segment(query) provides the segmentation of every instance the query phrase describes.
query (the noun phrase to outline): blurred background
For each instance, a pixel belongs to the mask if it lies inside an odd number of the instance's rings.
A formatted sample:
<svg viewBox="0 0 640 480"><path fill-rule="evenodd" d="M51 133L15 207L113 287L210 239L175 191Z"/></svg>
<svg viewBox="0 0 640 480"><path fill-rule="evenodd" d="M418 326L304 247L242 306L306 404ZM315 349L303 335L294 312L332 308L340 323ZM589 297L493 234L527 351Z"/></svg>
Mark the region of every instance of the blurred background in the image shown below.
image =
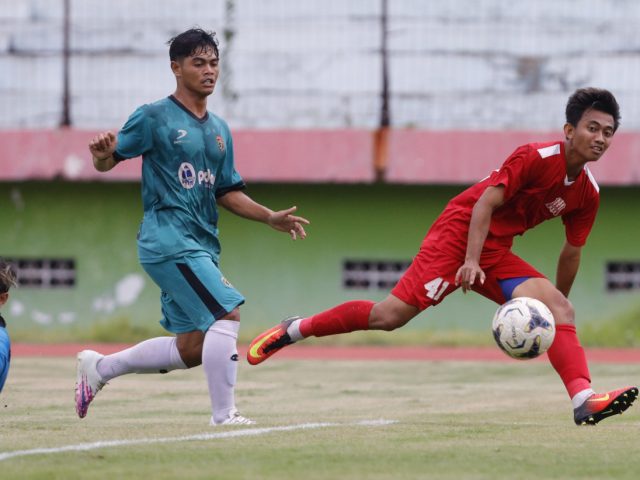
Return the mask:
<svg viewBox="0 0 640 480"><path fill-rule="evenodd" d="M118 130L136 107L171 94L176 83L169 67L167 39L194 26L216 31L221 43L221 76L208 108L227 120L233 132L237 166L253 198L277 210L294 204L312 222L305 242L294 242L267 227L221 213L222 272L248 298L241 310L243 342L288 314L307 315L353 298L383 299L411 260L430 225L450 198L495 169L519 144L561 139L566 99L578 87L593 86L611 89L621 105L622 124L607 155L591 169L601 188L601 209L571 295L585 344L640 345L640 82L640 3L633 0L346 0L0 0L0 255L13 260L22 282L2 311L17 341L132 341L160 332L159 290L138 265L135 239L142 212L140 197L140 158L124 162L106 175L93 171L86 144L99 130ZM429 344L490 344L490 321L496 306L481 296L455 293L437 308L428 311L394 334L361 333L332 341ZM559 218L516 240L515 251L553 279L557 256L565 238Z"/></svg>

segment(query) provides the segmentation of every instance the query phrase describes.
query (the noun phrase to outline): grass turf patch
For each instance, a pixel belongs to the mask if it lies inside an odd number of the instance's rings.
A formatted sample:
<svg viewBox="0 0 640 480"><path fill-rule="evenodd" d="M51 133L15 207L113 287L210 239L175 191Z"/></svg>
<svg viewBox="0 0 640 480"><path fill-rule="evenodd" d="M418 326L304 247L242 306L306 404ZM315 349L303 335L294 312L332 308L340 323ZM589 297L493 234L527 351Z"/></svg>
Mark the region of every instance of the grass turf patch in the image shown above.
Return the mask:
<svg viewBox="0 0 640 480"><path fill-rule="evenodd" d="M519 478L635 478L640 461L640 446L636 440L640 419L637 405L623 416L613 417L595 428L574 426L571 406L561 383L549 365L543 363L421 362L302 361L272 360L256 368L241 362L236 402L242 413L258 421L256 428L326 422L334 426L307 430L275 431L261 435L109 447L83 452L49 453L0 461L1 478L128 478L305 479L336 478L346 479L461 478L488 479ZM17 357L0 400L2 427L0 452L116 440L157 439L238 430L234 428L209 428L209 401L201 368L161 375L128 375L112 380L97 397L84 420L77 419L73 407L74 359ZM631 383L640 376L640 365L597 365L592 368L596 388L610 389ZM398 423L381 427L355 425L358 421L383 418Z"/></svg>

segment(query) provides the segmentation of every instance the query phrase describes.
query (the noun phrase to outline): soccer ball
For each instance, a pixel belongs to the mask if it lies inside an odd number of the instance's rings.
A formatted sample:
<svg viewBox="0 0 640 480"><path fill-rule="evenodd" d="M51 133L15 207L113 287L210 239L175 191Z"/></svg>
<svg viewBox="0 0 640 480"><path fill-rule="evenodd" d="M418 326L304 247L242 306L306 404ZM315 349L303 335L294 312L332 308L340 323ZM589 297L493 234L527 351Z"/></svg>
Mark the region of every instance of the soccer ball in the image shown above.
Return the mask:
<svg viewBox="0 0 640 480"><path fill-rule="evenodd" d="M555 334L555 322L552 314L546 305L539 300L527 297L517 297L503 304L495 313L492 324L493 336L498 346L510 357L523 360L537 357L546 351L552 344Z"/></svg>

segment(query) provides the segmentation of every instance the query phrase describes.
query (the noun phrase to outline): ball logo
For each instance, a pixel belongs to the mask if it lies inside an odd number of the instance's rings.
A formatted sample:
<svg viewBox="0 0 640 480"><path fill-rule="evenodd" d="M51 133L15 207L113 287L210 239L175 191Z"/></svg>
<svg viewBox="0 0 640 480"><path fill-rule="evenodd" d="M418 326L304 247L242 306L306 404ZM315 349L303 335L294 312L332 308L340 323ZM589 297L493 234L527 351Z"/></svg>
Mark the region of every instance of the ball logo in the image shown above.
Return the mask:
<svg viewBox="0 0 640 480"><path fill-rule="evenodd" d="M196 178L196 173L194 168L189 162L185 162L180 165L178 172L178 177L181 184L185 189L190 189L195 186Z"/></svg>

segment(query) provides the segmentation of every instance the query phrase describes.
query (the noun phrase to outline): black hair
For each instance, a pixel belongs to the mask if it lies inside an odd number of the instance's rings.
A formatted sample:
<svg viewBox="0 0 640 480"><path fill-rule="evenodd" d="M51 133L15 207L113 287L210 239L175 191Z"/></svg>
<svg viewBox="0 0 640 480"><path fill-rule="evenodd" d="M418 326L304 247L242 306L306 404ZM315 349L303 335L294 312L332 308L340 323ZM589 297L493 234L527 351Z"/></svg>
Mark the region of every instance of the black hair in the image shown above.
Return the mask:
<svg viewBox="0 0 640 480"><path fill-rule="evenodd" d="M212 49L219 58L218 40L214 31L206 31L200 28L192 28L173 37L167 43L169 46L169 55L171 61L177 61L209 49Z"/></svg>
<svg viewBox="0 0 640 480"><path fill-rule="evenodd" d="M619 106L613 94L607 90L590 87L576 90L569 98L566 107L566 122L576 127L585 112L590 109L594 109L611 115L614 120L614 131L616 131L620 122L620 111Z"/></svg>
<svg viewBox="0 0 640 480"><path fill-rule="evenodd" d="M0 294L7 293L12 286L17 286L17 276L15 272L10 263L1 258L0 259Z"/></svg>

